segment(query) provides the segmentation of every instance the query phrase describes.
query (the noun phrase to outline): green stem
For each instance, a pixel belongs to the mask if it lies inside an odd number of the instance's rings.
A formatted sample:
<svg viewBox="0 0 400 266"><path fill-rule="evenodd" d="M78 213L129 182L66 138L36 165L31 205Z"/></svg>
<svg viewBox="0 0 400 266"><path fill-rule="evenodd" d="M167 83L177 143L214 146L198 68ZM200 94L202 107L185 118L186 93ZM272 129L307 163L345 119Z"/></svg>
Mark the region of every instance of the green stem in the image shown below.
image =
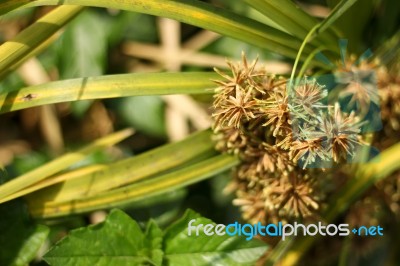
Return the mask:
<svg viewBox="0 0 400 266"><path fill-rule="evenodd" d="M320 51L329 50L324 46L316 49L311 53L310 54L306 59L303 64L299 72L299 77L302 77L305 73L307 69L307 68L310 64L313 59L317 53L322 52Z"/></svg>
<svg viewBox="0 0 400 266"><path fill-rule="evenodd" d="M299 50L297 54L290 78L289 83L289 91L292 90L293 86L293 81L296 70L301 57L301 55L307 43L314 37L315 37L314 34L318 29L319 28L319 24L316 25L316 26L312 28L303 41Z"/></svg>

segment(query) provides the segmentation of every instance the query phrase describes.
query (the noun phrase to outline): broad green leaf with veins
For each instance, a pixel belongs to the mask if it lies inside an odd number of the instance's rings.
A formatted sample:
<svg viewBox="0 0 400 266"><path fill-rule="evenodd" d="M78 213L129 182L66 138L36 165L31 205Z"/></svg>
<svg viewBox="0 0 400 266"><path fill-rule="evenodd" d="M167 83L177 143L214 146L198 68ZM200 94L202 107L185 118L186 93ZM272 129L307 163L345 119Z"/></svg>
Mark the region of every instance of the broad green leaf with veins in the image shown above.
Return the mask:
<svg viewBox="0 0 400 266"><path fill-rule="evenodd" d="M60 265L64 266L109 265L171 265L199 266L214 265L253 265L257 260L267 249L266 244L258 240L247 241L244 236L210 236L202 235L190 237L186 234L189 220L196 219L196 223L215 224L211 221L188 209L183 218L173 224L163 233L153 220L149 222L144 233L140 228L138 224L122 211L114 209L103 223L71 231L69 235L63 239L45 255L44 259L51 265L55 266Z"/></svg>

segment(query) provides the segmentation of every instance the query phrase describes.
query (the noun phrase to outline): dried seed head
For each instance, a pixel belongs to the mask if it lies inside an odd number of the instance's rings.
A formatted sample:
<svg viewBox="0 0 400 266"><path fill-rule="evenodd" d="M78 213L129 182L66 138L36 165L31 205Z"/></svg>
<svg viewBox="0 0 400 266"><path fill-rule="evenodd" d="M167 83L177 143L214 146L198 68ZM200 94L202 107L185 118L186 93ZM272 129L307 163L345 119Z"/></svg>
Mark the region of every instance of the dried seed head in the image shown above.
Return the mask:
<svg viewBox="0 0 400 266"><path fill-rule="evenodd" d="M293 93L289 96L290 110L293 116L298 116L302 117L313 116L321 109L327 107L321 102L327 97L328 93L324 86L318 84L315 79L305 78L301 80L300 84L295 87Z"/></svg>
<svg viewBox="0 0 400 266"><path fill-rule="evenodd" d="M331 111L326 119L319 119L322 125L321 127L321 131L324 136L326 136L326 140L328 149L327 150L335 162L338 162L340 158L347 159L347 156L355 156L355 150L361 143L359 135L361 131L361 125L358 120L353 113L346 115L342 113L338 104L336 102L333 113Z"/></svg>
<svg viewBox="0 0 400 266"><path fill-rule="evenodd" d="M233 204L239 207L245 220L254 223L260 222L266 224L264 223L271 222L276 223L282 220L275 211L268 210L265 205L266 200L263 191L263 185L259 183L249 189L249 188L244 182L238 185L236 193L236 199L234 199Z"/></svg>
<svg viewBox="0 0 400 266"><path fill-rule="evenodd" d="M233 183L237 192L235 204L240 205L245 219L270 222L274 219L291 220L302 217L309 217L319 209L319 199L323 198L323 191L316 197L315 188L317 183L316 172L312 169L303 170L296 167L299 162L304 168L314 165L321 168L320 162L340 161L341 158L354 154L354 148L359 142L360 125L354 115L345 115L338 106L326 106L327 90L313 79L305 78L296 84L289 96L287 80L269 75L256 67L256 60L250 66L243 55L241 64L228 63L232 71L232 77L218 71L224 80L217 82L220 87L216 89L214 104L214 128L217 149L223 152L237 155L243 163L237 167Z"/></svg>
<svg viewBox="0 0 400 266"><path fill-rule="evenodd" d="M276 137L285 133L286 132L290 131L290 115L288 107L288 98L284 90L280 89L275 89L273 93L271 93L269 99L260 101L261 111L265 114L267 121L262 126L269 126L273 133L273 136Z"/></svg>
<svg viewBox="0 0 400 266"><path fill-rule="evenodd" d="M243 214L243 218L248 221L255 223L266 220L267 214L264 207L264 200L262 197L262 193L258 191L247 192L239 190L237 194L237 198L233 202L234 205L239 206Z"/></svg>
<svg viewBox="0 0 400 266"><path fill-rule="evenodd" d="M223 101L221 100L220 105L216 108L216 112L212 115L215 117L215 130L234 127L238 128L242 125L243 120L248 121L255 118L254 111L258 103L251 97L252 88L248 88L247 92L244 89L237 87L234 95L230 95L228 98Z"/></svg>
<svg viewBox="0 0 400 266"><path fill-rule="evenodd" d="M323 144L323 140L320 138L314 138L312 139L307 139L297 140L293 142L290 150L290 156L294 162L299 163L304 169L308 166L313 165L315 166L318 162L321 166L321 161L328 161L329 159L327 152Z"/></svg>
<svg viewBox="0 0 400 266"><path fill-rule="evenodd" d="M284 215L290 218L304 217L311 216L319 207L318 201L314 193L314 180L307 175L302 175L294 171L288 172L279 179L273 180L269 185L264 188L264 194L266 198L266 207L271 210L275 210L279 212L280 216Z"/></svg>

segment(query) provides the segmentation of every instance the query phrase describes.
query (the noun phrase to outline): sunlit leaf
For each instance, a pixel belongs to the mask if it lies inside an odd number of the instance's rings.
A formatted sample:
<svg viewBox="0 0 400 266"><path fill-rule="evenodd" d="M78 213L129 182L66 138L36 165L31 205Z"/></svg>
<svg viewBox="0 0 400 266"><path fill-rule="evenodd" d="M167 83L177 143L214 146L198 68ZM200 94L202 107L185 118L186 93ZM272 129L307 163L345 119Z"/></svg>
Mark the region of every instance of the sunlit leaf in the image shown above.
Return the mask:
<svg viewBox="0 0 400 266"><path fill-rule="evenodd" d="M64 173L60 175L51 177L14 194L10 195L7 200L12 199L51 185L53 186L41 190L28 196L29 204L33 206L39 206L45 203L49 204L59 202L78 199L90 196L94 196L102 192L133 183L177 167L181 167L186 163L192 163L199 159L204 155L209 157L214 156L216 152L211 141L211 132L208 130L191 135L182 141L165 145L138 155L107 165L94 165L73 171Z"/></svg>
<svg viewBox="0 0 400 266"><path fill-rule="evenodd" d="M4 202L4 199L8 196L37 182L38 182L68 167L74 163L79 161L85 158L89 154L99 149L109 146L113 145L118 142L131 135L133 132L130 128L110 135L95 141L91 144L75 152L68 153L64 155L59 157L48 163L36 168L29 172L13 179L0 186L0 202Z"/></svg>
<svg viewBox="0 0 400 266"><path fill-rule="evenodd" d="M149 0L145 1L137 0L120 1L114 0L100 0L95 2L87 0L64 0L63 4L85 5L126 10L170 18L216 32L226 36L232 37L251 44L294 58L297 50L301 43L298 39L294 38L290 35L256 21L215 6L200 1L190 0L175 0L167 1ZM19 5L23 2L23 7L37 6L44 5L59 4L58 0L37 0L28 2L23 0L12 1L6 0L0 4L0 10Z"/></svg>
<svg viewBox="0 0 400 266"><path fill-rule="evenodd" d="M130 185L108 191L89 197L57 203L49 202L35 202L29 206L30 211L33 216L38 217L46 218L64 216L72 214L81 213L100 209L116 207L134 203L144 199L170 191L178 189L214 176L219 173L223 172L238 164L239 159L228 155L218 155L194 164L182 168L163 175L157 176L147 180Z"/></svg>
<svg viewBox="0 0 400 266"><path fill-rule="evenodd" d="M52 266L63 265L100 265L177 265L198 266L227 265L238 266L253 265L257 260L267 249L267 245L261 241L253 239L249 242L242 236L217 235L211 236L203 235L188 237L187 228L189 220L196 219L195 224L216 224L211 221L190 210L178 221L173 224L163 233L159 227L151 220L147 225L146 232L142 231L137 223L121 211L113 209L104 223L74 230L47 253L44 258Z"/></svg>
<svg viewBox="0 0 400 266"><path fill-rule="evenodd" d="M114 209L103 223L83 228L72 230L69 235L58 243L45 255L44 259L52 266L60 265L65 266L84 266L95 265L99 266L118 265L161 265L163 252L162 251L162 232L154 222L149 223L145 232L143 233L138 224L127 215L121 211Z"/></svg>
<svg viewBox="0 0 400 266"><path fill-rule="evenodd" d="M0 94L0 113L3 113L46 104L83 100L105 98L111 98L131 96L174 94L212 94L215 84L211 79L217 79L219 74L205 72L201 73L191 72L186 73L143 73L112 75L96 77L90 77L60 81L50 82L45 84L22 88L13 92L4 92Z"/></svg>
<svg viewBox="0 0 400 266"><path fill-rule="evenodd" d="M252 6L257 10L276 23L287 31L301 40L305 38L307 34L318 22L317 20L308 14L299 7L292 1L288 0L246 0L245 2L249 3ZM318 39L320 45L324 44L329 45L331 41L335 43L336 39L331 32L331 34L327 34ZM323 40L324 42L320 41Z"/></svg>
<svg viewBox="0 0 400 266"><path fill-rule="evenodd" d="M84 8L81 6L61 6L41 18L36 22L21 32L15 37L9 41L6 42L0 46L0 74L7 70L15 64L20 64L22 59L28 59L27 55L31 53L47 40L78 14Z"/></svg>

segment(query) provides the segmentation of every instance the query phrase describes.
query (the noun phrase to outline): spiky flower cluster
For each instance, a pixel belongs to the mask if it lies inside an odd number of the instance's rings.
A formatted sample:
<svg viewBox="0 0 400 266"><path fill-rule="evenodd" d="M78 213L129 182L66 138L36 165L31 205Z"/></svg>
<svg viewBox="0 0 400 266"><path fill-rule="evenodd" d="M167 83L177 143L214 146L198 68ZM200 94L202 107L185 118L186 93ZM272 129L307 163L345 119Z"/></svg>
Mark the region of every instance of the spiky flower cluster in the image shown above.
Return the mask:
<svg viewBox="0 0 400 266"><path fill-rule="evenodd" d="M217 82L219 86L216 90L213 115L214 121L213 129L216 134L217 149L224 152L238 155L242 161L236 172L235 187L238 199L234 202L241 206L246 219L256 221L291 220L295 218L311 216L319 207L319 202L322 197L315 173L319 171L307 169L313 167L323 168L325 164L336 162L353 155L356 146L360 144L359 138L360 128L357 118L354 114L347 115L341 111L338 104L332 106L325 103L327 95L325 88L312 79L304 78L291 85L283 78L268 74L262 69L256 68L257 60L249 64L243 54L241 64L227 63L232 71L232 76L216 70L225 80Z"/></svg>
<svg viewBox="0 0 400 266"><path fill-rule="evenodd" d="M303 218L307 222L318 217L322 210L328 206L326 199L339 192L348 181L354 178L354 167L345 164L358 153L365 155L364 151L372 150L371 147L356 151L359 145L369 144L381 151L400 141L400 68L388 70L377 61L356 60L355 57L345 58L345 64L339 61L337 69L330 75L335 77L335 88L329 84L329 98L325 88L314 79L304 78L290 83L282 78L267 74L264 70L256 67L256 61L249 64L244 56L241 64L228 63L233 73L228 75L217 70L225 80L216 82L220 85L216 90L214 105L214 127L217 149L223 152L237 154L243 162L235 170L235 177L228 187L237 193L233 204L240 206L244 220L252 222L273 223ZM342 218L352 226L386 224L396 226L400 218L400 170L374 185L344 213ZM377 241L368 241L363 238L353 238L351 242L352 252L356 254L374 248ZM361 134L374 132L373 138L360 139ZM341 252L332 248L326 256ZM327 241L334 247L339 239ZM338 167L322 169L333 164ZM277 244L268 238L272 245Z"/></svg>

